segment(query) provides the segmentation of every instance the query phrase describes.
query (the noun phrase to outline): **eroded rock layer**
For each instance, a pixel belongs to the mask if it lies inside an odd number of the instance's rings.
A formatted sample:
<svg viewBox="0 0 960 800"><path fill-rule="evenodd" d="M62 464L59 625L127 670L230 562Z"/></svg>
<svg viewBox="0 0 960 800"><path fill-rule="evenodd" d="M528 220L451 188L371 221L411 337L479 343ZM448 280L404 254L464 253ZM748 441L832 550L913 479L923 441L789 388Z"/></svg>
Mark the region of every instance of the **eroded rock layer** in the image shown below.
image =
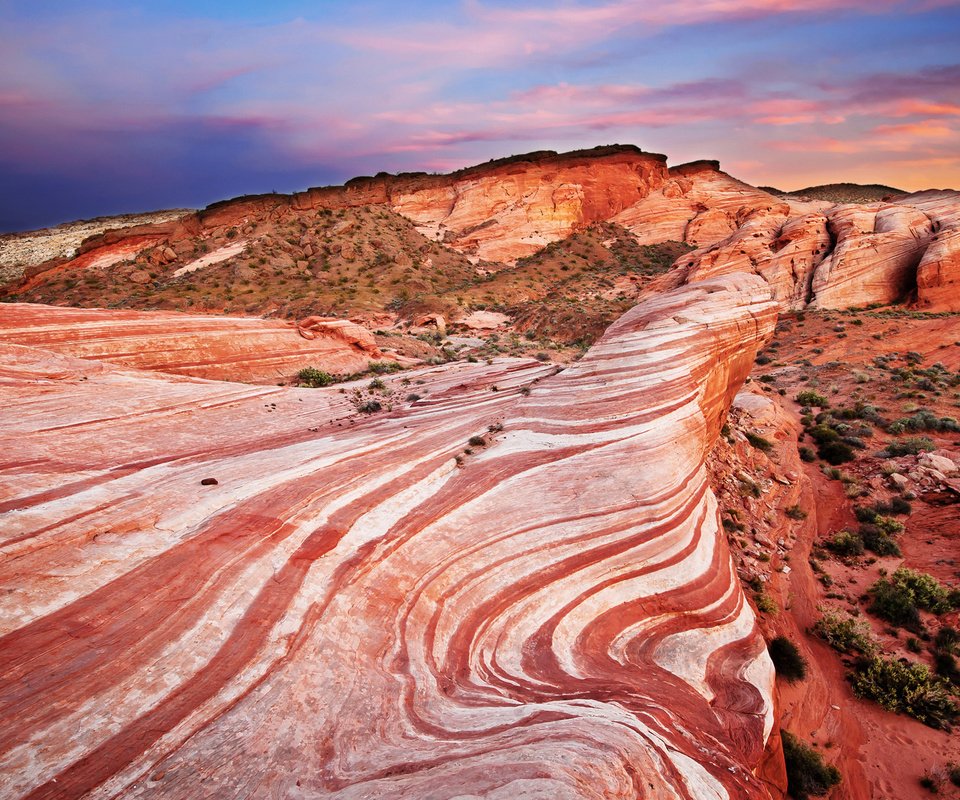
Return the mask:
<svg viewBox="0 0 960 800"><path fill-rule="evenodd" d="M148 312L106 309L77 309L33 304L5 303L0 318L0 342L24 345L116 364L211 379L257 382L288 378L300 369L311 366L337 374L365 371L371 361L383 357L370 331L347 320L314 320L306 326L265 319L190 315L168 312Z"/></svg>
<svg viewBox="0 0 960 800"><path fill-rule="evenodd" d="M458 363L390 379L424 381L389 413L361 416L341 392L232 385L144 373L16 345L0 344L0 429L6 441L0 478L0 720L0 773L6 797L238 797L765 798L768 792L753 775L772 725L772 667L731 565L704 465L728 405L774 325L776 308L762 279L738 274L683 288L642 304L620 319L583 359L563 372L534 360Z"/></svg>
<svg viewBox="0 0 960 800"><path fill-rule="evenodd" d="M681 275L690 281L733 272L752 271L766 278L776 298L790 308L844 308L914 300L921 309L932 311L960 311L960 192L932 191L899 197L888 202L835 206L795 217L788 208L752 210L730 236L680 259Z"/></svg>

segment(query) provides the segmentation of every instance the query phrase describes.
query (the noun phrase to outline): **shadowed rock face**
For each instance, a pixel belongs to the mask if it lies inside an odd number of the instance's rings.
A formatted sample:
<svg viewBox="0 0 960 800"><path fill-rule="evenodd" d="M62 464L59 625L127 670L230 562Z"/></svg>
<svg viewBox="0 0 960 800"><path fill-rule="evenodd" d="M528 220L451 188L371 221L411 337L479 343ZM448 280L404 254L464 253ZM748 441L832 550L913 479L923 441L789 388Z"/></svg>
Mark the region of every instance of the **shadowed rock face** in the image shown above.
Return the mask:
<svg viewBox="0 0 960 800"><path fill-rule="evenodd" d="M776 320L769 289L757 276L733 275L686 287L645 302L621 318L583 359L562 373L533 360L462 363L422 371L422 398L390 413L364 417L337 391L241 386L142 373L17 345L0 345L0 430L6 439L0 482L3 557L0 567L0 717L18 723L0 728L0 774L8 797L71 797L89 793L179 798L264 796L564 798L765 798L768 791L752 776L772 725L772 667L731 565L704 465L726 409Z"/></svg>
<svg viewBox="0 0 960 800"><path fill-rule="evenodd" d="M365 370L371 361L383 357L370 331L347 320L326 320L308 330L277 320L186 315L172 312L148 312L98 309L77 309L31 304L5 304L0 319L0 343L14 343L121 365L204 378L258 382L288 378L307 362L330 372L347 373Z"/></svg>

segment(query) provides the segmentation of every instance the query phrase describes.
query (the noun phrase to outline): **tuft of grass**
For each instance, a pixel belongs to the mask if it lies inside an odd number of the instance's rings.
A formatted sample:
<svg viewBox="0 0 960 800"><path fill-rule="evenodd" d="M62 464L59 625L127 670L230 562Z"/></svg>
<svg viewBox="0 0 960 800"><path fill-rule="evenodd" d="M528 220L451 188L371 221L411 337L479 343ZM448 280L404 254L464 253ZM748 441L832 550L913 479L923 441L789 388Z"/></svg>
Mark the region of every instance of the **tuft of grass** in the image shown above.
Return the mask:
<svg viewBox="0 0 960 800"><path fill-rule="evenodd" d="M762 436L751 431L746 431L745 435L748 442L751 446L764 452L768 452L772 450L774 444Z"/></svg>

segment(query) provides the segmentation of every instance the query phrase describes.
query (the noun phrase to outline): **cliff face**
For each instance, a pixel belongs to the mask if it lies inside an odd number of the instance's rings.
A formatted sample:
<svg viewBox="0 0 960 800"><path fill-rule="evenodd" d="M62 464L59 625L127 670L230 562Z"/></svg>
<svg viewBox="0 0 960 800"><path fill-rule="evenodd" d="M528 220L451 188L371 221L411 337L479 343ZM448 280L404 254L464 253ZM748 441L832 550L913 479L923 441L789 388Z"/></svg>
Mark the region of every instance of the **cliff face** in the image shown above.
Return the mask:
<svg viewBox="0 0 960 800"><path fill-rule="evenodd" d="M392 192L389 201L394 210L413 220L425 234L444 241L462 252L490 261L510 261L533 252L593 222L610 219L662 186L667 178L665 157L625 150L597 157L553 157L533 162L517 162L468 173L438 185L419 190Z"/></svg>
<svg viewBox="0 0 960 800"><path fill-rule="evenodd" d="M376 286L378 312L394 298L381 296L397 286L418 295L446 293L458 297L491 274L597 223L622 225L640 246L683 241L700 249L680 262L673 284L741 271L753 271L768 281L776 298L789 307L843 308L907 299L932 312L957 309L960 196L955 192L929 192L862 204L835 205L827 201L774 196L723 173L716 162L703 161L667 168L665 157L624 145L563 153L541 152L495 161L445 175L383 174L291 195L245 196L158 224L129 226L89 238L79 247L79 256L25 266L25 279L10 291L49 302L78 282L117 267L123 280L157 280L159 289L207 263L221 263L233 271L227 282L320 279L334 259L346 284ZM346 209L401 232L385 239L374 230L362 237L356 223L327 224L342 217ZM349 315L348 298L333 287L322 287L327 306ZM225 305L226 288L215 284L211 303ZM442 272L456 271L456 281L430 272L443 260ZM501 297L494 285L485 303ZM403 233L395 220L416 228ZM581 303L597 295L584 289ZM401 274L382 276L393 265Z"/></svg>
<svg viewBox="0 0 960 800"><path fill-rule="evenodd" d="M1 475L4 557L0 569L0 714L18 722L0 734L0 771L12 796L78 796L88 791L169 797L330 794L346 798L452 796L766 798L767 791L753 775L772 726L772 666L732 567L704 464L726 409L775 322L776 306L760 277L736 275L682 288L641 304L619 320L583 359L563 372L534 360L452 364L415 373L420 399L397 400L392 413L361 415L339 391L240 386L142 373L17 345L0 344L0 435L8 440Z"/></svg>

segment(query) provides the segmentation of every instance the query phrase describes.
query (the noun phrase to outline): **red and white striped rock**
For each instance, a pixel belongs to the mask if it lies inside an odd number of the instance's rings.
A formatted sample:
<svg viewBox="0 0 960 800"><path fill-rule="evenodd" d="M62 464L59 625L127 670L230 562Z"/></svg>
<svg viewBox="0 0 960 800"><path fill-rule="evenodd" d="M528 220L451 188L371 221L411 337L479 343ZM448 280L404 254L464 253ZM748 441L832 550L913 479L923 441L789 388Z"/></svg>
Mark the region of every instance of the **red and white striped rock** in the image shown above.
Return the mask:
<svg viewBox="0 0 960 800"><path fill-rule="evenodd" d="M776 305L761 278L737 275L689 286L645 302L620 319L584 358L564 371L531 360L449 365L389 378L402 397L413 387L422 399L394 400L393 410L371 416L356 413L351 396L337 391L245 386L139 372L11 344L0 344L0 436L6 438L0 475L0 776L7 797L208 797L767 798L769 793L753 775L772 724L772 666L733 571L704 464L729 404L774 324Z"/></svg>
<svg viewBox="0 0 960 800"><path fill-rule="evenodd" d="M311 366L333 373L351 373L365 370L371 361L383 357L370 331L348 320L325 320L305 328L278 320L143 311L69 308L36 304L4 303L0 317L0 343L16 343L115 364L212 379L270 382L288 378L302 368Z"/></svg>

